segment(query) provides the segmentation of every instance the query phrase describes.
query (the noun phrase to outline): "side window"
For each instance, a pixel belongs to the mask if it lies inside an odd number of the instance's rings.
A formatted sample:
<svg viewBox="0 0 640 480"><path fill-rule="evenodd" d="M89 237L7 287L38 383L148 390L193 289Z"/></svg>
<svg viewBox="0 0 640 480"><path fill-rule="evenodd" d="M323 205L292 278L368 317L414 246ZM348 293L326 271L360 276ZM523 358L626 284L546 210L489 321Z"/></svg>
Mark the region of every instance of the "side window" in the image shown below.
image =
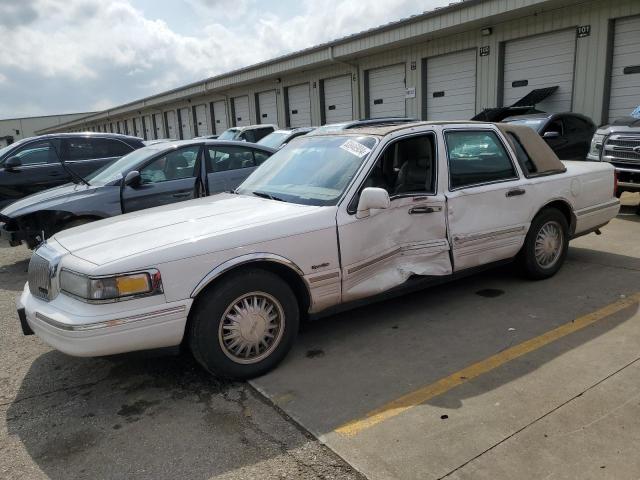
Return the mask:
<svg viewBox="0 0 640 480"><path fill-rule="evenodd" d="M522 145L519 139L515 134L511 132L507 132L507 137L516 155L519 164L526 176L529 176L537 172L535 165L526 151Z"/></svg>
<svg viewBox="0 0 640 480"><path fill-rule="evenodd" d="M142 183L149 184L181 179L195 177L197 160L199 150L200 146L194 146L171 152L154 160L140 171Z"/></svg>
<svg viewBox="0 0 640 480"><path fill-rule="evenodd" d="M65 140L66 144L66 156L65 160L72 161L85 160L95 158L94 153L92 139L84 138L74 138Z"/></svg>
<svg viewBox="0 0 640 480"><path fill-rule="evenodd" d="M265 160L269 158L269 154L265 152L257 150L254 150L253 152L256 166L257 165L261 165Z"/></svg>
<svg viewBox="0 0 640 480"><path fill-rule="evenodd" d="M583 134L583 135L587 136L591 135L593 129L591 125L587 122L579 118L571 117L567 116L564 121L565 129L565 134L579 135Z"/></svg>
<svg viewBox="0 0 640 480"><path fill-rule="evenodd" d="M514 167L505 149L495 133L491 131L450 131L445 134L448 153L450 184L451 189L474 185L501 181L516 178Z"/></svg>
<svg viewBox="0 0 640 480"><path fill-rule="evenodd" d="M212 146L208 146L207 168L207 172L210 173L233 170L244 168L255 167L254 155L250 149L240 147Z"/></svg>
<svg viewBox="0 0 640 480"><path fill-rule="evenodd" d="M254 130L247 130L240 135L240 139L248 142L252 142L253 143L257 141L256 139L255 132Z"/></svg>
<svg viewBox="0 0 640 480"><path fill-rule="evenodd" d="M49 141L42 141L38 142L32 143L21 148L10 156L14 156L18 157L23 165L30 165L43 164L56 161L56 155Z"/></svg>
<svg viewBox="0 0 640 480"><path fill-rule="evenodd" d="M118 157L123 156L131 152L132 148L120 141L106 138L96 138L92 140L94 148L94 158L99 158Z"/></svg>
<svg viewBox="0 0 640 480"><path fill-rule="evenodd" d="M403 194L418 193L433 193L435 189L435 137L432 133L397 141L387 146L384 152L378 159L362 188L373 187L384 188L390 196Z"/></svg>
<svg viewBox="0 0 640 480"><path fill-rule="evenodd" d="M260 140L266 136L267 135L273 132L273 128L269 127L268 127L257 129L253 132L255 132L254 141L256 142Z"/></svg>

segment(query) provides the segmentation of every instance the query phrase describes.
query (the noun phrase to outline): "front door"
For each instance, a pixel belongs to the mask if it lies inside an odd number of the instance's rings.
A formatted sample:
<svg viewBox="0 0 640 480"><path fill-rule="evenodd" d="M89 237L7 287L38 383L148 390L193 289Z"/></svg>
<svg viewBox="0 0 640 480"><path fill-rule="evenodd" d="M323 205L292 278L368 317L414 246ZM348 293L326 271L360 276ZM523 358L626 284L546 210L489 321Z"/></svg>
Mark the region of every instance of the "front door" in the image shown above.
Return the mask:
<svg viewBox="0 0 640 480"><path fill-rule="evenodd" d="M351 201L347 210L340 210L337 218L343 278L342 298L344 302L380 293L402 284L414 276L439 276L451 273L445 216L446 208L444 194L438 193L437 184L436 137L434 132L404 137L389 143L379 157L358 192L368 187L384 188L390 196L390 205L388 209L372 211L366 218L358 218L355 214L359 193Z"/></svg>
<svg viewBox="0 0 640 480"><path fill-rule="evenodd" d="M532 192L526 193L532 187L519 178L515 164L496 132L491 129L447 129L444 133L449 168L448 191L447 195L449 234L453 249L454 271L486 264L515 256L523 244L529 224Z"/></svg>
<svg viewBox="0 0 640 480"><path fill-rule="evenodd" d="M199 172L200 146L195 145L172 151L154 159L140 170L141 180L140 184L134 187L128 186L123 189L123 209L125 213L186 200L200 196L202 192Z"/></svg>

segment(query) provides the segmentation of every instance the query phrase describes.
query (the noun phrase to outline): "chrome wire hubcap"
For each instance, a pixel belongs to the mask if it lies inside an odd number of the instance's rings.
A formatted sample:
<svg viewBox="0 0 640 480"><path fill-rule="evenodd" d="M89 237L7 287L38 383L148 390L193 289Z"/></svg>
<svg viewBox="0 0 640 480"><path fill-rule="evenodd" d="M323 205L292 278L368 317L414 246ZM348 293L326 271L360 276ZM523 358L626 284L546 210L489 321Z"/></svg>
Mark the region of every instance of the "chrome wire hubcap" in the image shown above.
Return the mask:
<svg viewBox="0 0 640 480"><path fill-rule="evenodd" d="M551 268L558 260L562 251L564 241L560 224L555 221L549 221L542 226L538 232L535 242L535 257L537 264L544 268Z"/></svg>
<svg viewBox="0 0 640 480"><path fill-rule="evenodd" d="M264 292L252 292L240 296L229 305L224 314L219 329L219 343L224 353L232 360L237 363L247 364L259 362L271 354L280 342L283 333L284 319L284 314L281 304L272 296Z"/></svg>

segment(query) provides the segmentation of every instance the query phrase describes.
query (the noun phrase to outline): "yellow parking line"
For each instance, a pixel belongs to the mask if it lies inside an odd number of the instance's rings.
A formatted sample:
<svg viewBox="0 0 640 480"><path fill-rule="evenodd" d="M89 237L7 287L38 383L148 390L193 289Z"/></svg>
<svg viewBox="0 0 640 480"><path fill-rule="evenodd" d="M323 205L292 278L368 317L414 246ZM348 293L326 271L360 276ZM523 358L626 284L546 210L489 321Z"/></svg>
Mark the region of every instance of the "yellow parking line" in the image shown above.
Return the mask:
<svg viewBox="0 0 640 480"><path fill-rule="evenodd" d="M467 367L459 371L397 399L369 413L363 418L348 422L334 431L349 438L388 419L396 416L410 409L444 393L468 381L492 370L512 360L527 354L568 335L640 302L640 292L628 297L621 299L598 310L580 317L570 322L529 340L521 343Z"/></svg>

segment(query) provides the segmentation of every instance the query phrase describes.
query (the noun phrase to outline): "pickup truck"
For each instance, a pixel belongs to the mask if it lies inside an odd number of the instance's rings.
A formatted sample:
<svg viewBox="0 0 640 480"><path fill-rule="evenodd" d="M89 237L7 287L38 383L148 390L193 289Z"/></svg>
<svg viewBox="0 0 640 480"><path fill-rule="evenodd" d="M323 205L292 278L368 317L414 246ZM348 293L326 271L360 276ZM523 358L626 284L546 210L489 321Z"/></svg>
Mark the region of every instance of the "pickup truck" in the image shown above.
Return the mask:
<svg viewBox="0 0 640 480"><path fill-rule="evenodd" d="M632 117L623 117L614 121L610 124L599 127L593 136L589 153L587 157L590 160L607 162L614 166L617 173L618 182L617 187L617 194L618 198L624 191L635 192L640 192L640 119Z"/></svg>
<svg viewBox="0 0 640 480"><path fill-rule="evenodd" d="M613 166L603 162L561 162L538 134L526 126L468 122L422 122L356 129L298 137L263 163L233 192L122 215L57 233L33 253L28 270L28 281L17 304L24 334L34 333L56 349L76 356L98 356L145 349L186 345L207 371L223 377L250 378L273 369L292 347L300 321L421 286L468 274L515 258L532 280L553 276L563 264L571 238L597 231L619 213Z"/></svg>

